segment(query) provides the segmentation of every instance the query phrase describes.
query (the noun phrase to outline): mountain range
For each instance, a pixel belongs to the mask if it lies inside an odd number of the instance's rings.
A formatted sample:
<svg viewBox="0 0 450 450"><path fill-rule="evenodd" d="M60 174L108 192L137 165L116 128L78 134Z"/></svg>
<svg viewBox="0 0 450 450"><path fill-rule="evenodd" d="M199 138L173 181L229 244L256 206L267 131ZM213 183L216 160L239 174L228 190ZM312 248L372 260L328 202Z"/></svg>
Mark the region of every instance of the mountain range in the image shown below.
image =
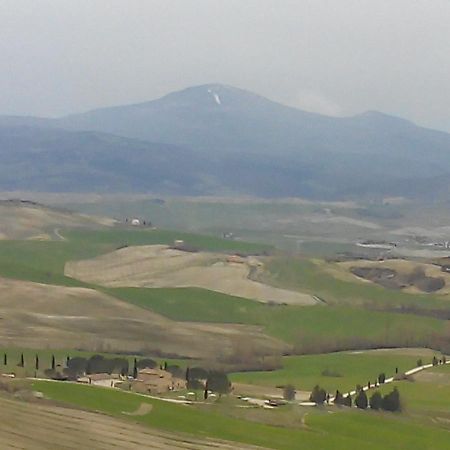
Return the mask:
<svg viewBox="0 0 450 450"><path fill-rule="evenodd" d="M162 194L214 195L241 194L271 197L295 196L320 199L334 199L394 196L433 198L450 193L450 134L420 127L409 121L373 111L351 117L339 118L320 115L285 106L244 90L228 86L214 84L188 88L145 103L100 109L55 119L0 116L0 190L132 192L151 192Z"/></svg>

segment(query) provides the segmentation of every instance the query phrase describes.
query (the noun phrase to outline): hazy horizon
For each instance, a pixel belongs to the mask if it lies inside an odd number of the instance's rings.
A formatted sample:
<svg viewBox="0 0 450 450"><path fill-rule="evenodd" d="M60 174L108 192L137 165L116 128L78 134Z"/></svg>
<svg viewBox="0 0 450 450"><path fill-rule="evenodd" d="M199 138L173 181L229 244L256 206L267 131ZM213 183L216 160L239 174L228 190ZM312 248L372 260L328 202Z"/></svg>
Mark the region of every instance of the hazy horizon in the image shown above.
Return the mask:
<svg viewBox="0 0 450 450"><path fill-rule="evenodd" d="M0 114L54 117L104 107L148 101L187 87L212 83L226 84L250 91L286 105L331 116L349 116L371 110L405 118L423 126L450 131L449 89L450 61L448 57L450 34L446 18L450 17L450 2L437 0L432 3L421 0L412 3L406 0L372 2L368 0L336 0L296 1L250 0L245 1L189 0L156 1L82 0L0 0L0 88Z"/></svg>

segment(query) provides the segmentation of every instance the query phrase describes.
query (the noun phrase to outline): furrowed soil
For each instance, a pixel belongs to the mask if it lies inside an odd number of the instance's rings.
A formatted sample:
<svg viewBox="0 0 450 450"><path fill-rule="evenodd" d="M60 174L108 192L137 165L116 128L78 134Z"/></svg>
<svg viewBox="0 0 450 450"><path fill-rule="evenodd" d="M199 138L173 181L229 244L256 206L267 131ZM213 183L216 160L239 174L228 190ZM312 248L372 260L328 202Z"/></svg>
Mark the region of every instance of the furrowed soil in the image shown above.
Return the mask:
<svg viewBox="0 0 450 450"><path fill-rule="evenodd" d="M41 404L1 398L0 403L0 449L29 449L37 450L60 449L87 449L105 450L116 449L127 450L148 448L164 450L176 449L214 449L257 448L238 444L218 441L198 439L191 437L158 431L142 426L124 421L102 414L56 406L46 402ZM151 410L146 413L151 415Z"/></svg>
<svg viewBox="0 0 450 450"><path fill-rule="evenodd" d="M286 345L277 339L265 336L257 326L232 324L208 324L174 321L148 310L143 309L92 289L57 286L0 278L0 315L2 325L0 329L0 344L5 347L12 346L34 348L73 348L94 351L114 351L158 353L193 358L216 357L219 352L223 355L234 354L242 342L250 342L259 350L266 354L278 353L286 350Z"/></svg>
<svg viewBox="0 0 450 450"><path fill-rule="evenodd" d="M154 287L158 288L181 287L198 287L231 295L266 302L281 303L293 305L312 305L318 302L313 296L270 286L250 279L250 273L263 263L254 257L248 258L238 258L239 263L231 260L222 254L199 252L192 253L174 249L161 245L144 246L128 247L88 260L68 262L65 267L65 275L86 282L93 283L108 287Z"/></svg>

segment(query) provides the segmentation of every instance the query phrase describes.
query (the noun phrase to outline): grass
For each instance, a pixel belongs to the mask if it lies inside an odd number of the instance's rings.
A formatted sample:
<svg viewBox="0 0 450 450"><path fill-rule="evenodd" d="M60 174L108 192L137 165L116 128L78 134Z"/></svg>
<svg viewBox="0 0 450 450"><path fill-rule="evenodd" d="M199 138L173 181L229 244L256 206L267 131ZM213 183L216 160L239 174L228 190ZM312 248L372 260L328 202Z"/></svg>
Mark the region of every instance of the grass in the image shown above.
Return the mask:
<svg viewBox="0 0 450 450"><path fill-rule="evenodd" d="M269 274L266 281L279 287L307 292L320 297L330 304L342 304L391 309L405 307L423 309L450 309L450 304L448 297L438 296L430 294L411 294L393 290L389 290L374 284L353 282L337 279L325 271L321 264L306 259L278 257L272 259L267 268Z"/></svg>
<svg viewBox="0 0 450 450"><path fill-rule="evenodd" d="M446 321L415 315L372 311L344 306L290 306L282 305L274 306L197 288L162 288L158 289L118 288L105 291L112 295L141 307L153 310L173 320L245 324L261 326L270 335L294 345L298 352L317 352L351 348L359 348L415 346L419 347L426 346L432 335L445 330Z"/></svg>
<svg viewBox="0 0 450 450"><path fill-rule="evenodd" d="M33 385L33 389L43 392L46 397L78 407L101 412L120 417L127 417L122 413L135 411L143 403L152 404L152 412L143 416L133 416L132 420L162 430L179 433L188 433L196 436L228 440L283 450L299 449L346 450L353 448L363 448L369 450L385 448L388 441L390 450L398 450L407 448L410 450L432 448L436 450L448 448L448 432L434 426L412 424L402 418L389 415L379 415L368 412L350 411L333 414L325 414L310 410L307 421L308 428L302 428L300 422L294 427L275 426L234 417L231 409L228 414L220 411L213 406L205 408L172 404L114 390L81 385L36 381ZM263 415L264 420L270 421L274 417L284 413L281 411L265 411ZM292 415L288 408L285 417Z"/></svg>
<svg viewBox="0 0 450 450"><path fill-rule="evenodd" d="M214 251L242 252L257 253L270 250L268 246L243 242L220 239L215 237L198 235L165 230L136 230L114 229L110 230L64 230L60 233L68 240L64 241L0 241L0 275L5 277L57 285L74 286L82 286L86 284L63 275L66 261L73 260L88 259L114 250L123 245L173 244L174 239L182 239L189 245L203 250Z"/></svg>
<svg viewBox="0 0 450 450"><path fill-rule="evenodd" d="M345 352L317 355L293 356L283 358L283 369L267 372L252 372L236 373L231 376L232 381L236 382L269 386L283 386L289 384L294 385L296 389L309 391L318 384L332 394L338 389L342 392L347 392L355 388L357 384L365 385L368 381L375 382L378 375L383 372L389 377L394 375L396 367L401 372L414 368L418 359L431 362L433 353L431 351L427 357L423 356L424 351L418 351L416 355L412 353L402 354L398 350L386 351L352 352ZM325 371L336 376L323 376Z"/></svg>

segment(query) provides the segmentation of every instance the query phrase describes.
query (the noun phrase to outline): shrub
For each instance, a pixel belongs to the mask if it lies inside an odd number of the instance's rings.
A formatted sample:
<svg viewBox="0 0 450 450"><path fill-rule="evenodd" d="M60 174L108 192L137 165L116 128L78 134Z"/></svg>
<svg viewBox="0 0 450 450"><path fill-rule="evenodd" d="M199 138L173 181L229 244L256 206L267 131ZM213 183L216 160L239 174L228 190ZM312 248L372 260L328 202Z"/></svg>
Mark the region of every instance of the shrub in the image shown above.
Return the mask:
<svg viewBox="0 0 450 450"><path fill-rule="evenodd" d="M357 394L355 398L355 402L356 406L360 409L367 409L368 405L368 401L366 393L361 389Z"/></svg>
<svg viewBox="0 0 450 450"><path fill-rule="evenodd" d="M397 388L394 388L394 390L388 394L387 394L383 397L382 404L382 409L386 411L396 412L401 410L400 394Z"/></svg>
<svg viewBox="0 0 450 450"><path fill-rule="evenodd" d="M296 390L295 392L295 387L292 385L289 384L285 386L283 390L283 396L285 400L291 401L295 400Z"/></svg>
<svg viewBox="0 0 450 450"><path fill-rule="evenodd" d="M374 410L380 410L382 407L383 399L381 394L377 391L370 397L369 405L370 403L370 408Z"/></svg>
<svg viewBox="0 0 450 450"><path fill-rule="evenodd" d="M322 405L325 401L327 397L327 394L325 390L316 385L311 393L310 397L310 401L320 405Z"/></svg>

